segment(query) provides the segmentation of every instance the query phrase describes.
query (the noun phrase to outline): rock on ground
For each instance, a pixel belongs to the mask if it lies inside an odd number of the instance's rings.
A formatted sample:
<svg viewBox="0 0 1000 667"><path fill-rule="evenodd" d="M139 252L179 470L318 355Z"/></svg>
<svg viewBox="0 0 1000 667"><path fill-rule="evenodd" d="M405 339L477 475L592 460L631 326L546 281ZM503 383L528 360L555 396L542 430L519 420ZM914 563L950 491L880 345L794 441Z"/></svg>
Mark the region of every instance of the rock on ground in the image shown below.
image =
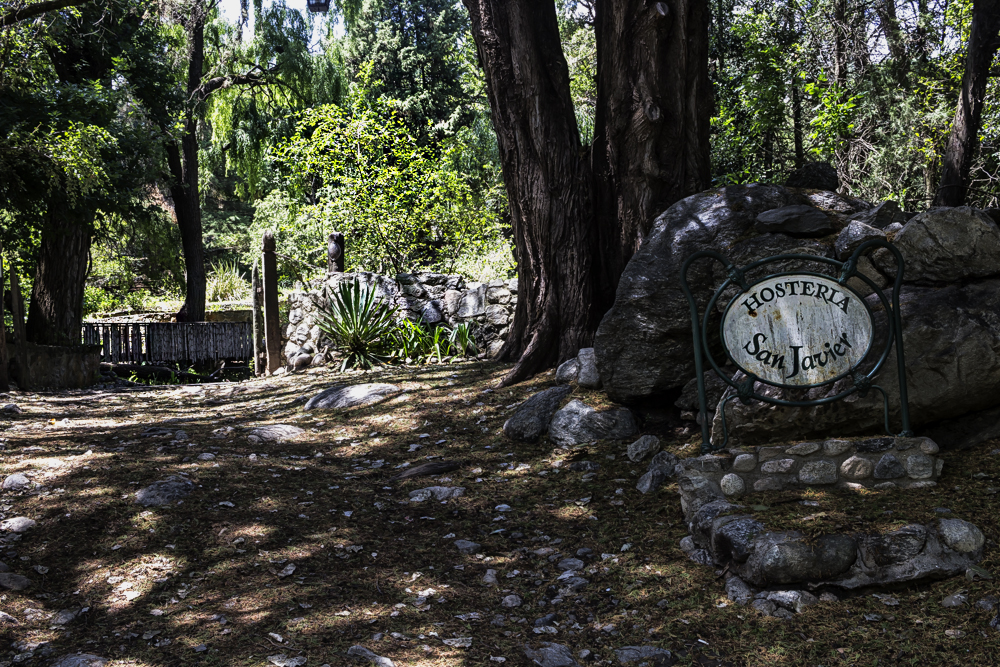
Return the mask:
<svg viewBox="0 0 1000 667"><path fill-rule="evenodd" d="M513 440L527 442L533 442L547 432L549 424L561 401L572 392L572 388L568 386L558 386L537 393L523 402L507 420L503 427L504 434Z"/></svg>
<svg viewBox="0 0 1000 667"><path fill-rule="evenodd" d="M542 642L538 649L533 649L527 645L523 646L525 656L535 665L542 667L579 667L579 663L574 658L570 649L564 645L548 642Z"/></svg>
<svg viewBox="0 0 1000 667"><path fill-rule="evenodd" d="M9 590L18 591L24 590L31 585L31 581L25 577L12 573L6 572L4 573L0 573L0 588L4 588Z"/></svg>
<svg viewBox="0 0 1000 667"><path fill-rule="evenodd" d="M23 533L36 526L36 522L30 518L24 517L14 517L0 522L0 531L19 533Z"/></svg>
<svg viewBox="0 0 1000 667"><path fill-rule="evenodd" d="M269 425L251 428L249 431L249 436L258 438L265 442L280 443L293 440L305 432L304 429L291 425L277 424L279 425Z"/></svg>
<svg viewBox="0 0 1000 667"><path fill-rule="evenodd" d="M461 553L471 554L475 553L480 549L481 545L472 541L461 539L454 541L454 544Z"/></svg>
<svg viewBox="0 0 1000 667"><path fill-rule="evenodd" d="M375 404L397 394L401 393L402 389L395 385L383 383L368 383L357 385L338 385L327 389L312 397L303 408L307 411L317 409L342 409Z"/></svg>
<svg viewBox="0 0 1000 667"><path fill-rule="evenodd" d="M584 348L579 350L577 359L578 363L578 367L577 382L579 386L589 388L599 388L601 383L599 374L597 369L595 352L593 348Z"/></svg>
<svg viewBox="0 0 1000 667"><path fill-rule="evenodd" d="M660 659L668 661L671 657L671 652L668 650L648 645L646 646L627 646L619 649L615 649L616 658L623 664L639 661Z"/></svg>
<svg viewBox="0 0 1000 667"><path fill-rule="evenodd" d="M653 435L644 435L628 446L627 452L628 458L634 462L638 462L642 460L647 456L655 455L659 451L661 446L658 438Z"/></svg>
<svg viewBox="0 0 1000 667"><path fill-rule="evenodd" d="M465 491L465 487L455 487L433 486L409 492L409 500L412 502L424 502L432 497L439 502L453 498L461 497Z"/></svg>
<svg viewBox="0 0 1000 667"><path fill-rule="evenodd" d="M347 654L353 658L361 658L368 661L377 667L396 667L394 663L389 658L385 658L359 644L347 649Z"/></svg>
<svg viewBox="0 0 1000 667"><path fill-rule="evenodd" d="M20 490L30 486L31 482L27 476L21 473L14 473L5 478L2 484L2 490Z"/></svg>
<svg viewBox="0 0 1000 667"><path fill-rule="evenodd" d="M568 384L576 381L579 373L579 362L576 357L564 362L558 366L556 373L556 382L560 384Z"/></svg>
<svg viewBox="0 0 1000 667"><path fill-rule="evenodd" d="M599 412L578 400L573 400L553 415L549 428L549 437L560 446L572 446L604 439L619 440L634 436L637 430L631 411L625 408L616 408Z"/></svg>
<svg viewBox="0 0 1000 667"><path fill-rule="evenodd" d="M193 482L178 476L171 476L163 480L158 481L142 489L136 493L136 502L144 506L159 506L175 502L189 495L195 487Z"/></svg>
<svg viewBox="0 0 1000 667"><path fill-rule="evenodd" d="M64 656L52 664L51 667L102 667L108 663L107 659L91 654L73 654Z"/></svg>

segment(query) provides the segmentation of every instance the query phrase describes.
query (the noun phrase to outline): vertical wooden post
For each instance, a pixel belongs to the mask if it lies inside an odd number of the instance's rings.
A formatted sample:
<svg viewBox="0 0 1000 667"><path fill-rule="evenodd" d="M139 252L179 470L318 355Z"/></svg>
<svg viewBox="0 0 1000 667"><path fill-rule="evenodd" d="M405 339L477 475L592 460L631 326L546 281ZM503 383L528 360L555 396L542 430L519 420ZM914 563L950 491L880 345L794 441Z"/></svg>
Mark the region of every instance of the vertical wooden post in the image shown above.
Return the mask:
<svg viewBox="0 0 1000 667"><path fill-rule="evenodd" d="M265 335L263 311L264 293L258 264L255 260L252 272L252 352L255 374L259 376L265 374L266 358Z"/></svg>
<svg viewBox="0 0 1000 667"><path fill-rule="evenodd" d="M5 392L9 391L8 365L8 357L6 343L6 331L4 321L4 288L6 277L3 270L2 251L2 244L0 244L0 392Z"/></svg>
<svg viewBox="0 0 1000 667"><path fill-rule="evenodd" d="M267 361L267 371L269 375L281 367L280 350L281 342L278 301L277 271L275 250L276 244L273 232L268 230L264 232L262 244L263 294L264 325Z"/></svg>
<svg viewBox="0 0 1000 667"><path fill-rule="evenodd" d="M344 255L345 247L345 238L343 233L335 231L328 236L328 263L327 274L339 273L343 273L345 266L345 259Z"/></svg>
<svg viewBox="0 0 1000 667"><path fill-rule="evenodd" d="M28 363L27 340L26 342L23 304L17 271L12 262L10 273L10 279L12 298L13 327L17 343L19 372L18 385L21 392L30 389L30 371Z"/></svg>

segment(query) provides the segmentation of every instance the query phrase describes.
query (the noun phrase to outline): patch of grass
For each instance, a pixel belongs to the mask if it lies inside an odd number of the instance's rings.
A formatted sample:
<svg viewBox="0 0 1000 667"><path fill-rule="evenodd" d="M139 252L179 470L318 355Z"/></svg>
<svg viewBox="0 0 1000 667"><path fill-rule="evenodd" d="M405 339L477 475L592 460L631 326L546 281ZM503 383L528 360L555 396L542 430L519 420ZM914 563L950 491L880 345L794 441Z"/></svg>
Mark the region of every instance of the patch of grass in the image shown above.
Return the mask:
<svg viewBox="0 0 1000 667"><path fill-rule="evenodd" d="M717 655L728 665L994 665L998 633L989 628L986 611L941 608L940 599L962 589L972 601L997 592L996 583L958 579L902 587L893 593L901 604L889 608L868 594L813 606L787 623L729 604L716 572L688 560L677 544L687 532L674 486L644 497L633 488L644 467L627 460L624 443L598 442L571 454L546 442L516 445L499 432L515 405L551 383L551 373L514 388L493 389L508 367L470 362L445 366L395 367L339 374L326 369L235 384L11 395L26 413L1 417L2 475L24 471L40 488L0 494L3 515L33 517L39 524L18 540L6 535L0 558L34 583L26 592L4 592L3 609L21 622L1 627L0 661L14 660L13 641L52 642L57 654L84 651L110 658L112 667L195 664L258 667L272 654L305 655L309 665L348 665L347 648L359 643L403 666L478 666L499 655L514 665L526 664L521 646L546 640L593 651L604 664L615 664L613 648L651 644L683 653L681 664L708 664ZM994 508L1000 463L992 442L965 453L943 453L946 463L939 487L925 492L877 492L849 498L816 492L817 508L765 498L767 525L798 525L807 514L828 513L813 522L825 529L854 517L890 528L898 520L923 520L937 506L977 524L990 540L982 566L1000 573L996 545L1000 523ZM301 398L341 381L397 383L405 393L381 404L347 411L303 413ZM145 509L133 502L134 492L158 479L184 474L194 481L197 489L180 504ZM591 548L582 574L590 584L555 604L559 560ZM250 443L243 427L290 423L306 429L300 438L281 444ZM389 478L429 457L461 461L461 469L435 477L392 482ZM466 495L446 502L409 503L407 492L432 485L464 486ZM689 431L658 432L668 450L686 456L698 454ZM591 481L552 463L582 456L601 465ZM556 612L556 634L534 633L534 620ZM65 627L53 627L51 613L88 608ZM140 435L151 425L185 431L185 437ZM452 540L469 539L481 544L480 554L460 554ZM602 394L577 390L572 397L607 406ZM526 603L515 610L501 607L503 596L517 593ZM442 639L473 636L472 648L451 648ZM487 569L497 570L498 587L481 583Z"/></svg>

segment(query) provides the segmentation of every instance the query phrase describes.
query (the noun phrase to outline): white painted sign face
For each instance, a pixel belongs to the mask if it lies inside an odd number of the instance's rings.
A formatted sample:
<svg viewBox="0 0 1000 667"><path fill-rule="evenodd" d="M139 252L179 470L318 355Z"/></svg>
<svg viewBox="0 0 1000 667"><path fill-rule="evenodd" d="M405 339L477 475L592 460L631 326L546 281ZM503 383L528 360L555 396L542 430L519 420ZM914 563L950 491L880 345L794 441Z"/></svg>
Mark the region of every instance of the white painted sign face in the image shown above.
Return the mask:
<svg viewBox="0 0 1000 667"><path fill-rule="evenodd" d="M872 317L859 295L831 279L813 275L789 274L769 278L753 285L750 290L739 295L731 302L723 316L722 332L723 342L736 364L745 372L773 384L795 386L817 385L845 374L865 357L871 344L873 331Z"/></svg>

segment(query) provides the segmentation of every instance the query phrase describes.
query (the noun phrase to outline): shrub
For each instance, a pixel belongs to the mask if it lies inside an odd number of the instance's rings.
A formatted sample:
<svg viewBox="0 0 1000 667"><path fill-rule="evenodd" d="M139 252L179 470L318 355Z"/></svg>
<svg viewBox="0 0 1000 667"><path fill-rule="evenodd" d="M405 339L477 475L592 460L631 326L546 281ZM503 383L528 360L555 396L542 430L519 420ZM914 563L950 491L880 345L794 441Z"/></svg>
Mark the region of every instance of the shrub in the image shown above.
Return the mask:
<svg viewBox="0 0 1000 667"><path fill-rule="evenodd" d="M214 266L207 278L207 301L212 302L241 300L249 296L251 287L244 273L240 271L235 261L231 262L223 262Z"/></svg>
<svg viewBox="0 0 1000 667"><path fill-rule="evenodd" d="M331 339L335 347L346 355L340 369L360 367L366 369L389 360L392 355L394 339L393 335L397 328L395 321L395 308L379 298L373 288L364 288L356 281L340 283L330 296L328 308L321 310L318 325Z"/></svg>

